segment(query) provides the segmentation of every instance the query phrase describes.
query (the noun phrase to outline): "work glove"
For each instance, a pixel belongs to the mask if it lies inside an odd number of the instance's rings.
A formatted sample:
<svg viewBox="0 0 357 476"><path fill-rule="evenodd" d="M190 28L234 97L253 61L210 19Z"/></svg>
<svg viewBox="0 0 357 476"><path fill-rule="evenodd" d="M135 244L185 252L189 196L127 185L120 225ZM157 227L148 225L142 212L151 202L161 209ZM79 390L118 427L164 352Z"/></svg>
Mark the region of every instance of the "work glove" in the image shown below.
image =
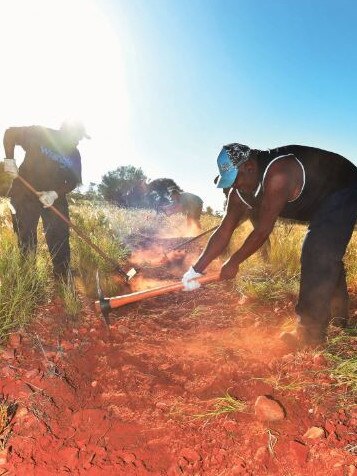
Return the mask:
<svg viewBox="0 0 357 476"><path fill-rule="evenodd" d="M47 208L53 205L54 201L58 198L58 194L54 191L42 191L37 193L39 193L39 199L43 205L44 208Z"/></svg>
<svg viewBox="0 0 357 476"><path fill-rule="evenodd" d="M193 267L191 266L188 271L184 274L182 278L182 282L184 286L184 291L191 291L199 288L202 285L195 279L202 276L202 274L195 271Z"/></svg>
<svg viewBox="0 0 357 476"><path fill-rule="evenodd" d="M14 159L6 159L5 157L4 162L4 172L8 174L10 177L15 178L18 176L18 168Z"/></svg>

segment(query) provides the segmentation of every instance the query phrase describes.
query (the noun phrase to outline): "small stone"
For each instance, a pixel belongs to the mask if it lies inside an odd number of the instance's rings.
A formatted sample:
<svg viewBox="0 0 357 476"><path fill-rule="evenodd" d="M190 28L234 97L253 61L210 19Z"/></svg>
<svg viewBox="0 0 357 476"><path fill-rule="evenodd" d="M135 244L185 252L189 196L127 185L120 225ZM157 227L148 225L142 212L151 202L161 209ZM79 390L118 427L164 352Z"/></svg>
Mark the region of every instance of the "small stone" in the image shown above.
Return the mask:
<svg viewBox="0 0 357 476"><path fill-rule="evenodd" d="M262 421L279 421L285 419L285 411L281 404L277 401L273 399L266 396L259 396L255 403L255 414L258 419Z"/></svg>
<svg viewBox="0 0 357 476"><path fill-rule="evenodd" d="M97 386L98 382L97 381L93 381L92 380L91 385L93 388Z"/></svg>
<svg viewBox="0 0 357 476"><path fill-rule="evenodd" d="M21 334L17 333L13 333L9 336L8 341L8 346L14 349L18 348L21 344L22 337Z"/></svg>
<svg viewBox="0 0 357 476"><path fill-rule="evenodd" d="M136 459L136 455L132 453L125 453L121 456L126 463L133 463Z"/></svg>
<svg viewBox="0 0 357 476"><path fill-rule="evenodd" d="M315 439L325 437L325 430L323 429L324 428L312 426L314 427L310 427L303 436L304 438L311 439Z"/></svg>

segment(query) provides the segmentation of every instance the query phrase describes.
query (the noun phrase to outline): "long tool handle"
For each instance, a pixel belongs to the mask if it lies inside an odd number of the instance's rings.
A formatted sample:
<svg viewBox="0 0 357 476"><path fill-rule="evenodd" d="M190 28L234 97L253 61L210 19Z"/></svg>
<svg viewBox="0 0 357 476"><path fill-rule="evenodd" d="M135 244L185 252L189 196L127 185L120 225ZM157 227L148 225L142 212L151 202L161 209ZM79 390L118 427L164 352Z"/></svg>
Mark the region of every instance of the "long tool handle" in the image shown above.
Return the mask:
<svg viewBox="0 0 357 476"><path fill-rule="evenodd" d="M94 243L85 235L82 232L78 227L74 224L63 214L56 208L52 205L48 207L48 208L65 222L76 232L78 236L99 254L103 258L112 264L119 273L127 280L128 276L124 270L120 268L117 262L106 254ZM32 192L38 197L39 196L39 192L25 179L22 176L18 175L17 178Z"/></svg>
<svg viewBox="0 0 357 476"><path fill-rule="evenodd" d="M155 297L167 294L178 291L182 291L184 287L181 281L177 283L171 284L146 290L120 296L110 298L106 298L95 302L95 307L98 312L103 311L103 300L105 303L105 308L108 310L113 309L124 306L128 304L138 302L146 299ZM205 284L217 281L219 280L219 273L207 275L196 279L202 284Z"/></svg>
<svg viewBox="0 0 357 476"><path fill-rule="evenodd" d="M165 252L168 253L177 250L196 240L213 231L217 229L218 227L218 225L217 225L213 227L190 239L189 239L174 247L167 251Z"/></svg>

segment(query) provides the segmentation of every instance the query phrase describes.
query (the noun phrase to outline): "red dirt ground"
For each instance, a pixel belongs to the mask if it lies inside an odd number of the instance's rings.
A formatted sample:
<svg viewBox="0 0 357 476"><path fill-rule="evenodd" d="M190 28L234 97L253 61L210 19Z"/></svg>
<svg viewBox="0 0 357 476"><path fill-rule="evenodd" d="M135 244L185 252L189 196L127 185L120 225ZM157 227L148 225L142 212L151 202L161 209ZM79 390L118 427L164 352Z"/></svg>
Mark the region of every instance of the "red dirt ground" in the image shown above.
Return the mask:
<svg viewBox="0 0 357 476"><path fill-rule="evenodd" d="M260 475L324 475L355 476L357 413L356 407L341 407L341 398L346 389L333 387L326 360L321 356L307 352L292 355L278 340L284 318L292 315L293 305L289 301L284 308L272 303L264 308L256 303L247 301L235 291L230 283L216 283L191 293L177 293L134 304L112 313L109 331L93 309L93 303L83 298L84 311L78 320L68 319L58 299L41 308L37 317L25 334L14 334L0 356L1 393L19 404L12 426L12 433L0 459L0 475L95 475L156 476L205 475L209 476ZM286 411L283 421L267 422L258 420L254 412L254 403L259 395L267 395L277 400ZM228 393L248 404L244 412L229 413L214 417L197 417L213 409L216 398ZM324 436L314 439L304 437L305 431L314 426L324 428ZM159 272L149 268L142 275L158 279ZM308 383L302 387L284 389L283 384Z"/></svg>

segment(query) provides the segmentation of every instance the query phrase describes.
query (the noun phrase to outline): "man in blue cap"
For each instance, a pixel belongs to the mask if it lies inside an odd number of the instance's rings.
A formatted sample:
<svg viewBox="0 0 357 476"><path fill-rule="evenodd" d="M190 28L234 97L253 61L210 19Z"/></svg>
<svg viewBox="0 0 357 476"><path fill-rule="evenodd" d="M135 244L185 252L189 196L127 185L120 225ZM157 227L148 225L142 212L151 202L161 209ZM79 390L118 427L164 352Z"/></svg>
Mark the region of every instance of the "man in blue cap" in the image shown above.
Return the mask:
<svg viewBox="0 0 357 476"><path fill-rule="evenodd" d="M228 244L235 229L248 209L257 212L258 220L256 226L241 246L222 266L220 279L230 279L236 276L240 264L259 249L267 239L279 217L301 221L309 224L302 250L300 289L296 310L299 317L296 331L282 335L282 339L290 346L319 345L325 341L328 323L332 317L339 317L340 325L346 325L348 317L348 296L343 258L357 219L357 167L347 159L335 153L307 146L291 145L268 150L251 149L245 145L235 143L224 146L218 157L219 178L217 186L221 188L231 188L226 213L219 227L210 238L205 249L197 261L185 274L182 281L187 290L197 289L200 285L195 279L201 275L210 262L220 255ZM331 316L332 306L339 307L335 316Z"/></svg>

